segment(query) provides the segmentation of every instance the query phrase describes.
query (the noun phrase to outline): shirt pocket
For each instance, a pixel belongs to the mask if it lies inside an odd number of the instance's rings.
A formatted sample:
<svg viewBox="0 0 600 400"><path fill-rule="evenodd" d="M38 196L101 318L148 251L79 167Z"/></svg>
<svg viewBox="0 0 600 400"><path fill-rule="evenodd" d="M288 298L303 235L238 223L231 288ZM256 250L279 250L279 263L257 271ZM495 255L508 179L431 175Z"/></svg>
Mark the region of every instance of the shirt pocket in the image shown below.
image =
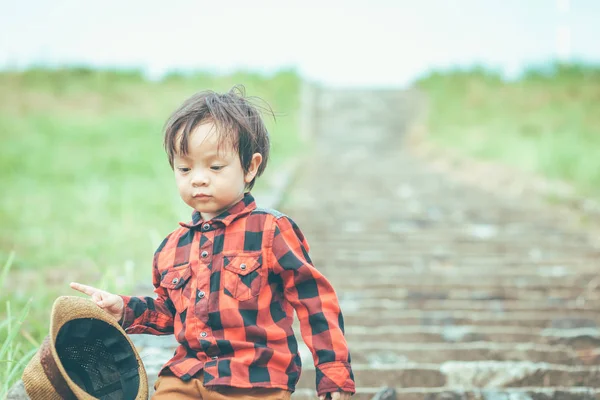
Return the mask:
<svg viewBox="0 0 600 400"><path fill-rule="evenodd" d="M262 263L262 256L261 252L225 254L223 254L223 266L222 275L223 289L225 294L241 302L249 300L257 296L260 292L262 285L263 278Z"/></svg>
<svg viewBox="0 0 600 400"><path fill-rule="evenodd" d="M169 297L173 303L178 313L182 312L186 309L189 302L189 296L190 288L187 284L191 276L191 269L188 262L184 265L167 269L163 274L160 283L161 286L167 289Z"/></svg>

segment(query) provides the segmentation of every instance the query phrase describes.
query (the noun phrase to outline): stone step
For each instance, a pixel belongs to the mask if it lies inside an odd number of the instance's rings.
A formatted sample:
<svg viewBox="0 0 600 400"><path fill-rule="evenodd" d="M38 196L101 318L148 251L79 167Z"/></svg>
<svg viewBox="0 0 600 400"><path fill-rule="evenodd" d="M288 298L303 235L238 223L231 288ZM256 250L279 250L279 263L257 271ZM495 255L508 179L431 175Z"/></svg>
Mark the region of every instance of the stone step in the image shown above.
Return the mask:
<svg viewBox="0 0 600 400"><path fill-rule="evenodd" d="M350 338L348 343L351 353L353 363L367 364L375 368L382 365L393 364L400 364L405 362L420 363L441 363L449 361L529 361L537 363L546 363L568 365L597 365L600 361L600 348L589 351L578 352L567 346L546 345L531 343L505 343L483 342L459 343L404 343L395 341L383 342L355 342Z"/></svg>
<svg viewBox="0 0 600 400"><path fill-rule="evenodd" d="M408 388L395 388L396 400L522 400L589 400L600 399L600 390L592 388L570 388L566 387L560 388L535 387L519 388L505 388L501 389L493 388L451 388L447 387L441 388L419 388L412 387ZM352 396L352 400L370 400L381 391L382 387L357 387L356 395ZM293 400L313 400L317 397L315 390L299 388L292 396Z"/></svg>
<svg viewBox="0 0 600 400"><path fill-rule="evenodd" d="M528 311L532 312L541 311L556 312L567 311L575 311L590 312L600 318L600 301L596 300L579 301L575 300L562 301L557 299L548 299L544 301L532 300L493 300L487 301L465 300L413 299L399 300L382 298L378 299L352 299L347 296L339 301L344 312L352 312L358 310L376 314L389 311L417 309L424 311L465 310L499 312L508 313L514 311Z"/></svg>
<svg viewBox="0 0 600 400"><path fill-rule="evenodd" d="M468 220L458 218L446 219L430 218L426 216L393 213L380 219L374 218L366 220L361 220L354 218L347 219L342 216L319 221L309 224L304 231L314 233L323 233L325 237L323 244L347 249L346 243L351 244L350 248L367 244L375 246L385 245L385 238L393 239L397 243L398 234L411 233L402 240L401 245L414 244L433 244L445 242L460 245L484 245L489 244L511 246L539 246L544 247L548 243L556 243L566 248L577 247L583 247L585 252L597 249L591 245L589 238L583 235L570 235L559 232L553 232L547 231L548 227L541 227L537 225L517 225L513 223L475 223ZM398 230L391 233L380 229L366 230L371 227L381 228L381 224ZM355 213L361 211L359 206L349 213ZM462 211L456 210L451 212L460 215ZM303 219L299 214L295 219ZM535 236L526 235L534 232Z"/></svg>
<svg viewBox="0 0 600 400"><path fill-rule="evenodd" d="M378 266L382 264L403 265L412 265L416 262L427 262L433 265L446 265L460 267L464 263L468 263L473 266L488 267L502 267L506 263L515 263L519 260L526 269L533 264L527 262L542 259L552 262L556 265L562 265L553 252L548 252L538 255L532 251L518 252L510 249L510 254L519 258L504 258L500 253L488 251L474 252L444 252L443 256L430 247L421 249L389 251L367 248L359 248L352 251L343 252L338 250L322 256L315 254L312 258L316 265L324 265L330 262L348 268L360 268L366 266ZM578 261L578 265L587 264L591 273L598 272L593 269L594 262L600 258L600 254L596 254L587 256L578 252L569 255ZM559 253L564 255L564 251Z"/></svg>
<svg viewBox="0 0 600 400"><path fill-rule="evenodd" d="M422 300L439 299L483 301L504 300L545 300L550 299L558 301L600 301L600 292L593 290L583 290L579 288L564 289L544 288L536 288L524 289L505 287L484 288L474 287L441 287L434 285L413 288L402 287L384 291L368 287L360 290L350 291L346 290L337 294L340 300L349 299L367 299L412 300L417 299Z"/></svg>
<svg viewBox="0 0 600 400"><path fill-rule="evenodd" d="M568 259L555 257L546 259L534 252L530 255L510 258L502 254L491 254L487 252L483 255L465 253L448 250L437 250L431 245L421 251L405 251L383 260L370 257L360 257L364 255L374 255L378 257L382 254L393 254L383 250L377 250L370 247L357 251L360 255L353 254L347 257L347 253L327 251L321 252L316 250L311 253L311 257L317 266L339 266L360 268L365 265L382 266L413 266L415 260L426 260L437 261L440 266L448 259L452 259L455 267L468 268L491 268L514 269L525 268L543 271L560 267L567 272L574 269L589 269L595 271L593 267L597 265L597 260L581 258L577 256ZM361 249L358 245L355 249Z"/></svg>
<svg viewBox="0 0 600 400"><path fill-rule="evenodd" d="M491 342L499 344L527 343L541 345L563 345L571 347L581 347L585 342L590 347L600 347L600 328L554 329L550 328L541 330L516 326L470 326L466 325L454 326L377 326L371 327L347 325L345 329L345 335L350 344L373 344L380 347L380 343L393 342L399 344L420 346L425 343L452 343Z"/></svg>
<svg viewBox="0 0 600 400"><path fill-rule="evenodd" d="M410 267L400 267L386 268L382 267L382 262L369 262L360 266L341 265L335 266L323 265L318 268L325 271L332 280L340 277L348 277L349 272L354 278L363 275L367 277L375 273L381 278L373 281L378 282L384 279L391 280L415 279L420 277L432 280L449 278L476 279L480 279L485 282L511 279L516 281L513 285L522 280L546 282L554 280L566 280L597 283L598 271L594 268L587 271L570 271L564 268L558 269L547 269L538 271L534 269L525 267L511 270L506 269L464 268L457 266L433 266L415 264Z"/></svg>
<svg viewBox="0 0 600 400"><path fill-rule="evenodd" d="M338 271L342 273L349 270L359 272L367 266L381 274L388 276L402 275L402 276L426 273L430 276L446 275L450 274L454 275L485 276L491 277L506 276L527 277L531 276L548 277L560 277L586 275L597 278L594 283L598 284L600 279L600 273L597 265L589 264L584 264L567 266L560 264L537 266L523 262L520 266L508 267L501 263L485 265L477 263L466 265L462 262L456 263L451 259L444 259L426 255L421 253L420 257L425 261L425 265L420 266L411 261L403 263L396 259L388 258L387 254L383 253L386 258L386 261L347 261L329 260L321 262L313 257L314 265L322 269L334 274Z"/></svg>
<svg viewBox="0 0 600 400"><path fill-rule="evenodd" d="M364 307L359 304L350 302L342 304L344 315L353 316L364 316L382 318L396 318L419 313L436 318L442 318L446 319L448 316L474 319L479 318L503 320L507 318L516 318L537 315L537 319L554 319L564 317L581 317L597 321L600 321L600 310L594 309L559 308L551 309L539 309L531 308L511 310L505 310L500 307L490 306L490 309L480 309L474 306L470 310L466 304L464 309L460 309L449 307L439 304L439 307L431 307L427 309L422 309L419 307L414 307L408 308L400 306L396 307L376 308Z"/></svg>
<svg viewBox="0 0 600 400"><path fill-rule="evenodd" d="M431 250L446 247L450 250L464 250L487 248L496 249L506 257L511 257L505 250L522 249L520 250L536 249L542 252L559 249L567 252L578 251L582 254L597 254L600 249L591 244L588 238L578 238L546 235L536 227L507 233L505 226L497 225L471 226L467 223L453 222L441 222L391 215L381 221L374 220L361 222L353 218L338 217L325 224L312 223L302 230L313 237L318 236L324 240L319 246L331 247L336 249L385 248L392 250L411 250L415 248ZM303 217L295 216L294 220L301 224ZM533 235L531 239L525 239L528 234Z"/></svg>
<svg viewBox="0 0 600 400"><path fill-rule="evenodd" d="M366 244L380 245L390 238L402 247L408 244L433 244L444 243L468 246L473 245L497 245L521 247L536 247L545 248L550 244L556 244L565 248L582 248L585 253L600 250L588 236L567 234L555 231L544 231L552 228L529 224L517 225L513 223L477 223L461 216L465 210L457 210L449 213L433 205L439 215L429 216L420 213L406 214L392 212L361 219L352 214L360 213L363 206L357 205L351 208L346 206L347 210L342 214L338 214L336 210L331 210L330 214L313 223L310 214L295 211L294 218L306 232L323 237L324 244L344 248L347 242L354 247ZM387 203L394 208L396 200L391 197Z"/></svg>
<svg viewBox="0 0 600 400"><path fill-rule="evenodd" d="M479 275L439 274L434 277L429 275L427 271L415 269L414 273L401 276L400 275L392 277L378 274L368 273L368 268L364 268L364 272L360 270L332 271L326 270L327 276L330 281L335 282L337 291L350 290L354 288L385 287L390 289L401 288L434 283L440 287L471 285L477 287L484 287L489 286L515 288L543 287L550 288L578 288L582 290L586 289L595 276L583 275L571 275L551 277L532 274L515 276L507 275L499 275L493 276Z"/></svg>
<svg viewBox="0 0 600 400"><path fill-rule="evenodd" d="M510 387L531 387L535 386L554 387L585 387L600 388L600 366L567 366L543 363L486 361L482 362L456 362L452 361L441 364L407 363L384 365L376 367L366 364L352 364L357 386L372 387L390 386L409 387L433 387L456 386L484 388L489 387L499 388ZM315 370L306 366L304 370L298 387L312 389L315 383Z"/></svg>
<svg viewBox="0 0 600 400"><path fill-rule="evenodd" d="M558 262L564 261L577 264L591 257L600 255L600 251L591 250L589 246L582 244L567 246L562 243L533 243L529 245L515 242L498 243L488 242L463 243L440 238L431 242L411 242L391 237L373 243L358 241L351 243L323 243L323 245L335 250L335 254L342 256L350 257L362 251L383 252L392 256L403 256L421 254L443 253L449 256L455 255L465 258L470 256L490 260L494 255L502 259L511 260L511 263L519 260L514 258L517 254L534 255L555 255L551 257ZM568 256L574 256L574 260L568 260Z"/></svg>
<svg viewBox="0 0 600 400"><path fill-rule="evenodd" d="M371 310L343 310L345 325L350 326L354 325L358 326L373 327L385 325L400 327L413 325L430 326L454 326L465 325L488 326L517 326L531 328L572 328L595 327L600 326L600 317L596 311L583 311L577 310L556 312L550 311L527 312L515 311L508 313L496 313L480 311L438 311L400 310L395 312L385 311L375 313Z"/></svg>
<svg viewBox="0 0 600 400"><path fill-rule="evenodd" d="M549 296L558 291L565 293L569 296L575 296L597 294L597 288L593 285L578 282L575 286L572 282L555 281L551 284L544 282L517 280L508 280L507 284L486 281L461 279L454 276L437 277L435 281L431 279L425 279L421 277L415 277L398 282L390 280L380 280L375 278L377 282L343 278L339 277L328 278L336 284L339 297L347 293L355 293L359 292L387 294L400 293L404 291L453 291L457 290L475 292L497 291L517 295L536 292L543 296Z"/></svg>

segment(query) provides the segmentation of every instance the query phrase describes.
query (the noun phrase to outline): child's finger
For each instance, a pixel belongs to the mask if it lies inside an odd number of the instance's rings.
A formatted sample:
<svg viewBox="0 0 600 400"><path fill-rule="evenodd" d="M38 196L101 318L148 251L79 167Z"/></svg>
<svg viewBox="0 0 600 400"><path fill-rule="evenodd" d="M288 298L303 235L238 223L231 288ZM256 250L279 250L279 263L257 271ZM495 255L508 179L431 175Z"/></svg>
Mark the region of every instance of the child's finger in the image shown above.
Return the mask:
<svg viewBox="0 0 600 400"><path fill-rule="evenodd" d="M90 296L91 296L95 293L98 292L98 289L85 285L74 282L71 282L70 287L74 289Z"/></svg>
<svg viewBox="0 0 600 400"><path fill-rule="evenodd" d="M97 304L102 307L103 306L102 297L100 293L101 292L94 292L91 296L92 300Z"/></svg>
<svg viewBox="0 0 600 400"><path fill-rule="evenodd" d="M103 304L107 307L111 307L112 306L117 305L120 298L118 296L108 293L104 292L106 293L103 293L102 300Z"/></svg>

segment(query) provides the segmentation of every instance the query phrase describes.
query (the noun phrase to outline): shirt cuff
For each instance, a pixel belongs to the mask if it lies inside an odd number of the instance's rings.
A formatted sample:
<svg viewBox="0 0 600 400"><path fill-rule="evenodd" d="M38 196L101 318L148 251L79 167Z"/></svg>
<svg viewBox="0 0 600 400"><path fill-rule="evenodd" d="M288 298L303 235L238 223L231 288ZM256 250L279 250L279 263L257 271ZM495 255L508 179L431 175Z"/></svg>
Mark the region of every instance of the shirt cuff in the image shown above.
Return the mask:
<svg viewBox="0 0 600 400"><path fill-rule="evenodd" d="M122 318L119 321L119 323L124 330L125 330L132 325L135 319L135 316L132 309L129 306L130 296L119 296L123 299L124 309Z"/></svg>
<svg viewBox="0 0 600 400"><path fill-rule="evenodd" d="M355 393L355 384L353 374L349 363L340 361L331 362L322 364L316 366L316 386L318 395L323 395L327 393L338 392L342 392Z"/></svg>

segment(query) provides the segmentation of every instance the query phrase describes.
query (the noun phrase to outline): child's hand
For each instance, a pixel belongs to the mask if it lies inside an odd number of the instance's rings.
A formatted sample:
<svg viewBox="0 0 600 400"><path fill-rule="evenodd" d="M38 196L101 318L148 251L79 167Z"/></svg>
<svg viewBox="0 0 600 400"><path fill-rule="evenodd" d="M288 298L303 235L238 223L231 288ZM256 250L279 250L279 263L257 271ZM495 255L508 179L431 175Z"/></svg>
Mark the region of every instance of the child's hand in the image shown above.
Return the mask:
<svg viewBox="0 0 600 400"><path fill-rule="evenodd" d="M85 294L89 295L96 304L114 317L118 321L122 318L124 310L124 304L123 299L119 296L93 287L81 284L75 282L71 282L70 287Z"/></svg>
<svg viewBox="0 0 600 400"><path fill-rule="evenodd" d="M319 396L319 400L331 399L334 400L349 400L351 397L351 393L345 392L333 392L325 395L321 395Z"/></svg>

